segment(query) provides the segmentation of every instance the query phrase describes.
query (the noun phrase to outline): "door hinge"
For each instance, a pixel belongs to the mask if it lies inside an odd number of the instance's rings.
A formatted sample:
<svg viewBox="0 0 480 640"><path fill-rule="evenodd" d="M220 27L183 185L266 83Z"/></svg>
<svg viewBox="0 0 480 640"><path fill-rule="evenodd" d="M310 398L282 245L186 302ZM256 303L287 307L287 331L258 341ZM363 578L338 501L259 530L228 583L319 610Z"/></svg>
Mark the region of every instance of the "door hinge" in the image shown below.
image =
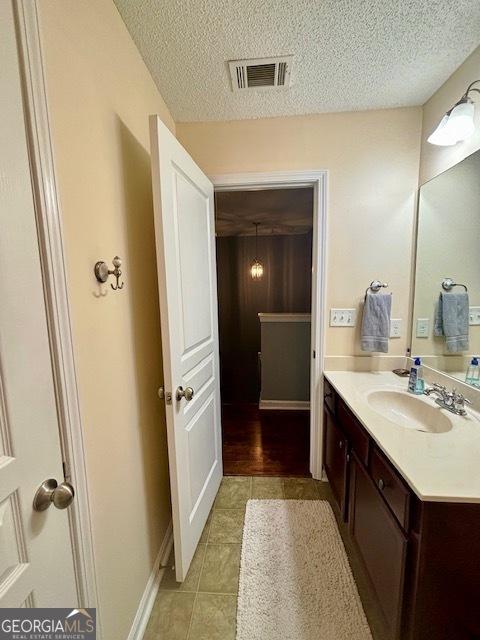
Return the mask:
<svg viewBox="0 0 480 640"><path fill-rule="evenodd" d="M317 351L313 350L313 359L317 358L316 357L316 352Z"/></svg>

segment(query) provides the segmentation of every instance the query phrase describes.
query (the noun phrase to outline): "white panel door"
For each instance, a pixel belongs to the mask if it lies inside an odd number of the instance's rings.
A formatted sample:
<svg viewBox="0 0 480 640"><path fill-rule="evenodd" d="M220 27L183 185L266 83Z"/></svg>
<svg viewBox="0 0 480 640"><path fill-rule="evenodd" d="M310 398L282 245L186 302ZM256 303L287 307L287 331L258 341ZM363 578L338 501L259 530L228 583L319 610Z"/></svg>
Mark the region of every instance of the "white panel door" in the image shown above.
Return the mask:
<svg viewBox="0 0 480 640"><path fill-rule="evenodd" d="M175 552L176 577L183 582L222 478L221 430L214 214L213 186L158 116L150 116L152 174L154 198L156 243L163 346L164 377ZM176 396L180 387L186 395Z"/></svg>
<svg viewBox="0 0 480 640"><path fill-rule="evenodd" d="M0 607L72 607L77 605L72 551L67 510L57 510L53 505L43 512L34 511L32 504L36 490L45 479L53 478L63 482L63 474L56 406L34 209L25 131L15 33L11 2L0 2L0 321Z"/></svg>

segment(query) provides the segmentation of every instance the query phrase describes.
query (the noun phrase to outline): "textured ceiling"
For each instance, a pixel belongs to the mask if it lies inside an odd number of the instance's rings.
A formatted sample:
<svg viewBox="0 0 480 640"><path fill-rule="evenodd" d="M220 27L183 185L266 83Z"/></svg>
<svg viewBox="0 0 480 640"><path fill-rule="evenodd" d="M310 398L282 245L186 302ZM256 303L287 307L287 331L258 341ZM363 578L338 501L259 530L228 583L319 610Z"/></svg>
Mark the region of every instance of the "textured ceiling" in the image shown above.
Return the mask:
<svg viewBox="0 0 480 640"><path fill-rule="evenodd" d="M292 188L290 189L276 189L241 191L221 191L215 193L215 205L216 231L217 235L222 236L255 235L255 223L259 224L258 235L294 235L307 233L312 229L313 217L313 190L309 188Z"/></svg>
<svg viewBox="0 0 480 640"><path fill-rule="evenodd" d="M480 43L480 0L182 0L114 0L175 120L180 121L223 120L418 105L423 104ZM291 88L272 91L252 90L231 92L227 61L233 59L265 57L295 53Z"/></svg>

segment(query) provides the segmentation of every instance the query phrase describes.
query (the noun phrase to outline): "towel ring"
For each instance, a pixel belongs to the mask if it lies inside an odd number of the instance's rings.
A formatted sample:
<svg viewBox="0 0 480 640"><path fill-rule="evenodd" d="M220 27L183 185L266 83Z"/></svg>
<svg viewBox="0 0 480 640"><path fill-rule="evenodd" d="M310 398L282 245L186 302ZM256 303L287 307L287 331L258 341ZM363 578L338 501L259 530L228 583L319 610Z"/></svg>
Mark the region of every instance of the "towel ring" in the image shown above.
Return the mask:
<svg viewBox="0 0 480 640"><path fill-rule="evenodd" d="M453 287L459 286L464 288L467 293L468 291L467 285L459 283L455 283L451 278L445 278L442 282L442 286L443 290L447 291L451 291Z"/></svg>
<svg viewBox="0 0 480 640"><path fill-rule="evenodd" d="M385 288L389 286L388 283L383 283L379 280L375 280L371 282L371 284L367 288L365 292L366 296L369 290L373 292L373 293L377 293L381 288Z"/></svg>

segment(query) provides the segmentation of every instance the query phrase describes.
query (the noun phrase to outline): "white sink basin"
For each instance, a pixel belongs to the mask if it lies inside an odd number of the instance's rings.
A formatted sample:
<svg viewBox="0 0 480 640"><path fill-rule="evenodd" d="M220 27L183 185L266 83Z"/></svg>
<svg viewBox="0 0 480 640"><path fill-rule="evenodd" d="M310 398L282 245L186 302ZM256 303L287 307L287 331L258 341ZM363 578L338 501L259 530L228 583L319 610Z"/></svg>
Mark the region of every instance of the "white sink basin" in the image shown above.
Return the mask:
<svg viewBox="0 0 480 640"><path fill-rule="evenodd" d="M449 432L453 427L452 421L438 405L433 404L433 400L427 400L422 397L417 397L401 390L387 389L379 389L368 392L366 398L370 407L395 424L402 427L435 434Z"/></svg>

